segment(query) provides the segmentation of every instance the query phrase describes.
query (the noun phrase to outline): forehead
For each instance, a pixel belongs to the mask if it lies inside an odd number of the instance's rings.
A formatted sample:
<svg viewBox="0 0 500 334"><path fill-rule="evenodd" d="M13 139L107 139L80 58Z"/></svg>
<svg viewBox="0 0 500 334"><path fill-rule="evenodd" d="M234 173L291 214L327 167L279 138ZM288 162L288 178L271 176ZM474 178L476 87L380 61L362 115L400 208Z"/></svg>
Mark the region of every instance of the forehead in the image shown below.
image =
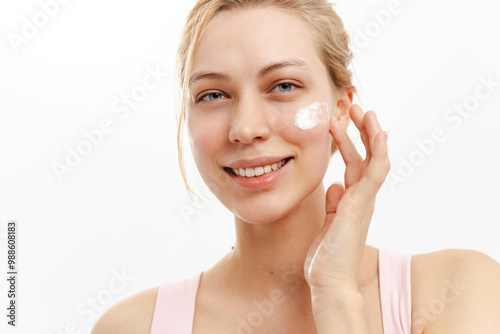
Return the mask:
<svg viewBox="0 0 500 334"><path fill-rule="evenodd" d="M193 70L224 70L230 68L237 68L242 70L255 71L270 63L292 58L301 59L311 67L322 65L310 30L306 22L296 14L287 10L271 7L222 11L215 15L205 28L201 36L193 57Z"/></svg>

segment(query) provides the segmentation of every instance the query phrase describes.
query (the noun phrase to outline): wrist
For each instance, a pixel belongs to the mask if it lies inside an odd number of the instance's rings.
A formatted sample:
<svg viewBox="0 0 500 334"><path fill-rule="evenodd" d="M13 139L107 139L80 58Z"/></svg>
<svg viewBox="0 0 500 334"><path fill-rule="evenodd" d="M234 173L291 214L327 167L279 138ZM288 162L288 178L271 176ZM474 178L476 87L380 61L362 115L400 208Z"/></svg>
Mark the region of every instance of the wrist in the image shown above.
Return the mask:
<svg viewBox="0 0 500 334"><path fill-rule="evenodd" d="M353 312L363 312L365 304L364 299L357 289L328 289L323 288L319 289L311 289L311 297L312 307L315 314L319 314L333 310L337 311L342 310L350 310Z"/></svg>
<svg viewBox="0 0 500 334"><path fill-rule="evenodd" d="M364 299L360 293L356 290L349 290L346 289L342 290L316 291L312 296L312 306L314 319L318 334L355 333L368 333L367 325L364 315Z"/></svg>

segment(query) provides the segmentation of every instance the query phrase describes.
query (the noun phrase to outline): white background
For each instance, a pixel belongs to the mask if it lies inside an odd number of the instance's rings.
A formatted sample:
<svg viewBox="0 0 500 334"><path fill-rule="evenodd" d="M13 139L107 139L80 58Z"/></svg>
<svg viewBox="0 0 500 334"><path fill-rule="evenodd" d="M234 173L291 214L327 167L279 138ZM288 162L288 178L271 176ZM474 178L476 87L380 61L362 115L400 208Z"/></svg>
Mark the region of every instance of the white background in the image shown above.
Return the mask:
<svg viewBox="0 0 500 334"><path fill-rule="evenodd" d="M13 1L0 4L0 176L1 268L6 268L6 224L9 219L18 220L19 270L18 327L7 333L87 333L99 315L112 304L139 291L165 281L183 278L207 269L231 249L234 238L232 215L213 197L208 196L206 205L193 205L184 189L177 163L173 75L176 50L183 22L193 1L117 1L77 0L60 5L57 13L16 51L9 39L9 33L21 34L25 18L31 21L41 10L39 1ZM373 14L388 8L388 1L341 1L336 6L358 48L354 64L362 107L375 109L384 128L389 130L390 152L394 174L410 159L419 164L398 183L386 184L380 193L367 244L399 252L422 253L448 248L478 249L499 261L500 184L498 147L500 92L498 84L459 125L443 118L454 105L474 101L475 89L481 85L480 77L500 83L498 3L490 0L462 1L400 0L398 10L382 28ZM94 129L107 117L115 126L81 163L59 181L53 169L53 162L64 163L69 147L74 148L86 138L81 131ZM111 106L141 85L150 68L171 73L122 120ZM422 156L415 141L427 140L438 127L447 139ZM324 183L342 179L342 162L336 155ZM0 282L1 328L7 328L5 313L7 286L3 278ZM194 189L202 193L206 190L198 175L193 172L190 179ZM129 277L120 283L113 278L123 270ZM368 31L370 36L363 40L359 31ZM96 299L96 311L91 311L92 299Z"/></svg>

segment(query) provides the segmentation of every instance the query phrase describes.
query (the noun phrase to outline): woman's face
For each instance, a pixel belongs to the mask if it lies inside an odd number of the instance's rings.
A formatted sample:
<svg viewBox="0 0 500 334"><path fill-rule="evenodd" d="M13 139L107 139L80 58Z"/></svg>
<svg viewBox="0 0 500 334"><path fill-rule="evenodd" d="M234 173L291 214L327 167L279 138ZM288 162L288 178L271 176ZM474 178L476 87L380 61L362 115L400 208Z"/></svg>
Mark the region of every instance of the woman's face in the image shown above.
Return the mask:
<svg viewBox="0 0 500 334"><path fill-rule="evenodd" d="M242 220L253 223L269 222L283 217L296 208L320 186L328 165L332 140L327 121L337 108L334 93L326 68L322 63L306 23L297 16L276 8L259 8L218 13L208 24L202 35L194 56L190 79L190 97L187 121L192 152L200 174L208 186L225 206ZM314 123L303 122L304 111L306 119L311 111Z"/></svg>

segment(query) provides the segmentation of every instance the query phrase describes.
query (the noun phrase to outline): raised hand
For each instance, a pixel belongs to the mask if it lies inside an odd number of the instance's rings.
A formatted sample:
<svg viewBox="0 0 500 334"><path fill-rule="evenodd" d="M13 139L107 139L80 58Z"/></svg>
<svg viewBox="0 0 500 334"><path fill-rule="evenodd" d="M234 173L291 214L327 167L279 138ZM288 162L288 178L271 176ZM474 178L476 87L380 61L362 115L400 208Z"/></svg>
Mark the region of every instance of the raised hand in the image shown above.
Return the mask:
<svg viewBox="0 0 500 334"><path fill-rule="evenodd" d="M350 109L350 117L358 129L367 153L363 160L345 131L335 119L330 119L330 132L338 146L346 166L345 177L345 188L339 184L334 184L330 186L326 194L326 216L325 223L320 233L309 249L304 266L305 277L311 289L313 300L316 294L333 293L357 292L357 277L369 227L374 209L376 195L383 183L390 168L387 145L387 132L382 131L374 112L369 110L365 115L358 105L353 105Z"/></svg>

